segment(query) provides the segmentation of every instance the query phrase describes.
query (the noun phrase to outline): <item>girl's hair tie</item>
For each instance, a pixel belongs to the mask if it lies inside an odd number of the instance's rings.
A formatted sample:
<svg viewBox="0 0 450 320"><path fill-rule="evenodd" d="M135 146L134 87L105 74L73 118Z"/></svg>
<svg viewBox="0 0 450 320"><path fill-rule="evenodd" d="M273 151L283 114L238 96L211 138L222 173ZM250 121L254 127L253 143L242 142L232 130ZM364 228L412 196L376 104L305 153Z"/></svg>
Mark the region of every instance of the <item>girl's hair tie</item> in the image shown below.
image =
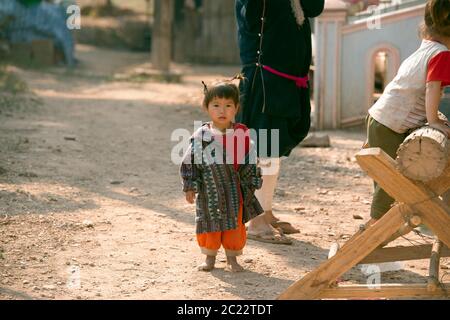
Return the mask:
<svg viewBox="0 0 450 320"><path fill-rule="evenodd" d="M244 80L245 78L242 73L239 73L237 74L232 78L229 80L227 81L232 82L234 80Z"/></svg>
<svg viewBox="0 0 450 320"><path fill-rule="evenodd" d="M208 89L206 84L203 80L202 83L204 87L204 94L207 94L208 90Z"/></svg>

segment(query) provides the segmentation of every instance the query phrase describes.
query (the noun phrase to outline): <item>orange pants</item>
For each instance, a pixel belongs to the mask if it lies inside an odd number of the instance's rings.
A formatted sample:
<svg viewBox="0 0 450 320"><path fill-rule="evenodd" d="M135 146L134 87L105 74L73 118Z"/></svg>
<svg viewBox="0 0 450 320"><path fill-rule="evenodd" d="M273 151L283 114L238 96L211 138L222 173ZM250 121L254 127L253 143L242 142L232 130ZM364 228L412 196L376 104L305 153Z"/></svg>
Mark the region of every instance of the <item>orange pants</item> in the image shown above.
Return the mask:
<svg viewBox="0 0 450 320"><path fill-rule="evenodd" d="M239 209L238 218L238 225L236 229L219 232L213 232L207 233L197 234L197 240L203 254L211 256L216 256L219 249L222 245L225 250L226 256L237 256L242 254L242 250L246 243L246 231L245 226L242 222L242 215L243 207L242 202Z"/></svg>

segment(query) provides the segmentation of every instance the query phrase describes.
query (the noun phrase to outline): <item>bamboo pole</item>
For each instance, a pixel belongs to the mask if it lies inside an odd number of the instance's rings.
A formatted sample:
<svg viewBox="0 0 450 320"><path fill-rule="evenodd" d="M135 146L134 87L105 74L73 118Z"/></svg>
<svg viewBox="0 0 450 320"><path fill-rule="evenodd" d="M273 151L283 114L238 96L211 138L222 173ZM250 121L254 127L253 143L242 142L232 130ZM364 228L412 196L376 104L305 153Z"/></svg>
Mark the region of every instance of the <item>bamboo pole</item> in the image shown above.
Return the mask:
<svg viewBox="0 0 450 320"><path fill-rule="evenodd" d="M429 270L429 274L427 286L428 291L434 292L437 288L439 285L439 270L440 258L442 246L442 242L437 239L436 239L434 243L433 243L430 260Z"/></svg>

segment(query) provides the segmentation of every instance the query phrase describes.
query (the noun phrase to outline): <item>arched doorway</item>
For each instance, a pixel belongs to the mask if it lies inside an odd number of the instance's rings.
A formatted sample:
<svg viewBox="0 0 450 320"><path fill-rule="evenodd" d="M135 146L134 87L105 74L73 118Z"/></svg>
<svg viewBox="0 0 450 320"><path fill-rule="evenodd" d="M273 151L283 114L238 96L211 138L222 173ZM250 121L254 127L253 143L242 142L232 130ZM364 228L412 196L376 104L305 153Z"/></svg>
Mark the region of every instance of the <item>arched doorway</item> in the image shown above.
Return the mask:
<svg viewBox="0 0 450 320"><path fill-rule="evenodd" d="M388 61L389 63L388 55L386 51L378 51L375 55L374 60L375 66L374 75L373 98L373 104L377 101L383 92L385 87L386 87L387 77Z"/></svg>
<svg viewBox="0 0 450 320"><path fill-rule="evenodd" d="M366 86L367 98L367 107L366 111L379 99L385 88L395 76L400 65L400 54L398 49L389 44L381 44L371 50L368 56L369 57L367 71L368 69L368 74Z"/></svg>

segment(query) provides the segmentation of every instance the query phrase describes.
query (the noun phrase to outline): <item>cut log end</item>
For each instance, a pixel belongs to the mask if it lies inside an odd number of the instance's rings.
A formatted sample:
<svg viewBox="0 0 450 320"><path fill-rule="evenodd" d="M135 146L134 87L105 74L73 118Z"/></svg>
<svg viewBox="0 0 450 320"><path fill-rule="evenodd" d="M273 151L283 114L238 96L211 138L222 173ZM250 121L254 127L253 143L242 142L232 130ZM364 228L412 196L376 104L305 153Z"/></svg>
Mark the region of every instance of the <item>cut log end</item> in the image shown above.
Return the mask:
<svg viewBox="0 0 450 320"><path fill-rule="evenodd" d="M449 164L449 154L450 148L446 135L440 131L429 127L423 127L410 134L400 146L397 152L397 167L402 174L411 179L426 182L432 179L439 177Z"/></svg>

